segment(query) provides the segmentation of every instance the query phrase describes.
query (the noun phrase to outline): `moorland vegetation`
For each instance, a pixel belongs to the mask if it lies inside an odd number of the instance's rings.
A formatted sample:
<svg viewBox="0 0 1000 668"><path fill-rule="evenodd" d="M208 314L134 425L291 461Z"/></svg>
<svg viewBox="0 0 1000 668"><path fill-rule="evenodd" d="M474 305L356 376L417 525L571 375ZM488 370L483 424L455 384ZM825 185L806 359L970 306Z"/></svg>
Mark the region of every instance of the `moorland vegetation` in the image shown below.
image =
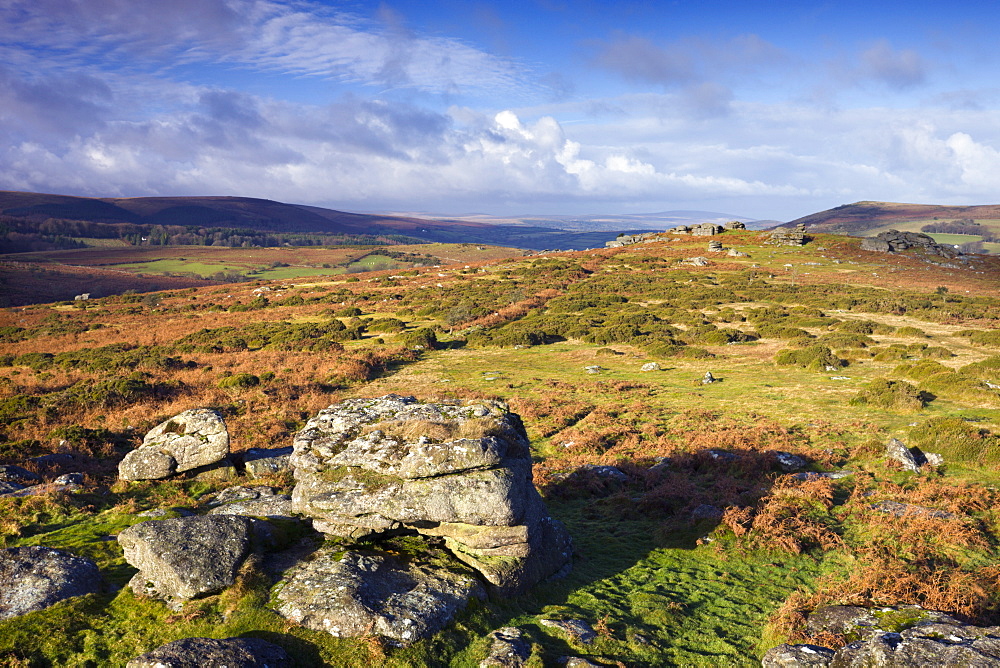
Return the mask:
<svg viewBox="0 0 1000 668"><path fill-rule="evenodd" d="M805 247L767 247L764 234L731 230L717 238L746 257L712 254L705 267L683 262L704 253L704 239L672 237L624 248L493 259L427 268L240 283L8 308L0 313L0 463L21 465L47 478L71 469L87 475L82 492L0 498L0 537L5 547L45 545L93 558L111 587L0 623L0 660L14 666L117 665L170 640L193 636L265 638L284 647L303 665L477 665L488 649L487 633L510 624L527 632L536 660L547 665L570 653L604 665L754 665L770 646L805 639L836 647L847 637L809 637L804 615L822 604L918 605L984 624L1000 623L1000 497L1000 308L998 259L863 252L857 239L817 233ZM340 639L288 623L268 608L270 581L251 567L224 593L192 600L177 611L122 587L134 574L113 537L151 509L200 508L208 495L235 483L183 475L164 481L119 482L116 465L153 426L186 409L209 406L224 416L236 451L285 446L316 411L346 398L384 395L391 392L440 402L497 398L520 415L531 441L535 480L551 514L565 523L577 546L573 572L519 597L472 604L448 629L405 648L390 647L378 637ZM890 438L943 456L943 464L910 472L885 455ZM589 620L598 638L584 645L540 624L541 617ZM799 475L783 470L779 452L804 459L806 471L841 477ZM899 516L884 511L883 501L941 511ZM278 473L263 481L287 492L293 481Z"/></svg>

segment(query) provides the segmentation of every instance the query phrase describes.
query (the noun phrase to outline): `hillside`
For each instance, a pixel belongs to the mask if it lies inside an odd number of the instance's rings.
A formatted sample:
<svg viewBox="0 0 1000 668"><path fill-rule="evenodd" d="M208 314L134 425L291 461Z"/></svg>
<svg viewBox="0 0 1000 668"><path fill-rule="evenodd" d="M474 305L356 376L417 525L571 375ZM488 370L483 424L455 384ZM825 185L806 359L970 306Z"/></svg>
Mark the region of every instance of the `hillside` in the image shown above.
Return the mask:
<svg viewBox="0 0 1000 668"><path fill-rule="evenodd" d="M122 665L142 653L182 637L257 638L279 645L301 666L477 666L491 650L495 630L515 626L523 636L527 665L554 665L571 655L605 666L755 666L767 649L789 640L838 648L852 639L850 631L806 628L806 615L830 603L875 607L896 632L926 619L919 608L885 614L885 605L917 605L984 626L1000 623L1000 257L939 258L914 249L892 254L862 251L860 239L811 231L805 246L775 246L769 234L735 229L710 237L724 248L709 252L706 237L668 235L622 248L528 254L483 246L397 246L396 265L348 274L358 248L205 249L184 262L208 264L212 251L258 253L224 260L315 270L307 275L257 275L249 281L0 309L0 475L0 540L5 548L46 546L93 560L105 585L42 610L0 619L0 666ZM320 550L374 572L383 563L430 565L443 577L477 578L491 598L471 601L450 621L413 642L387 636L375 623L339 638L278 611L291 564L317 563ZM389 491L434 488L439 476L421 474L428 462L471 470L485 497L499 467L466 463L508 447L521 424L527 437L517 454L548 510L573 540L572 570L514 596L489 587L479 574L509 569L521 556L514 519L497 545L485 529L496 518L386 520L411 511ZM182 600L160 600L122 548L143 526L185 518L207 522L226 499L264 499L286 503L278 516L257 506L228 515L233 526L252 527L260 544L225 584ZM391 394L504 416L500 431L484 418L455 432L443 418L352 427L351 443L385 471L362 471L339 442L317 442L316 451L334 463L315 476L346 491L320 498L327 511L358 500L374 534L352 533L289 499L314 459L281 460L275 450L316 438L319 410L349 400ZM147 432L184 435L175 418L191 409L212 409L226 422L229 457L151 480L120 472L124 458L134 459ZM415 479L386 463L413 444ZM921 463L903 464L891 438L921 452ZM434 458L449 442L464 459ZM270 471L251 464L264 451L275 463Z"/></svg>
<svg viewBox="0 0 1000 668"><path fill-rule="evenodd" d="M941 221L963 219L993 223L990 227L1000 229L1000 209L1000 205L960 206L945 206L863 201L843 205L824 211L808 215L786 223L781 227L793 227L799 224L806 224L811 231L858 236L868 236L872 233L894 227L901 230L918 231L920 226Z"/></svg>
<svg viewBox="0 0 1000 668"><path fill-rule="evenodd" d="M50 236L75 237L146 237L165 234L163 227L179 227L172 234L197 233L199 228L252 230L274 234L369 237L400 236L399 240L453 243L484 243L534 249L598 247L621 231L634 231L630 226L611 231L568 232L548 227L525 225L495 225L473 220L435 220L413 217L352 213L318 207L297 205L247 197L173 197L91 198L0 190L0 216L27 222L29 226L15 230L20 234L43 231ZM106 226L99 230L73 225L73 220ZM337 239L322 239L317 241L335 243ZM251 245L262 245L251 238ZM348 238L347 243L360 241Z"/></svg>

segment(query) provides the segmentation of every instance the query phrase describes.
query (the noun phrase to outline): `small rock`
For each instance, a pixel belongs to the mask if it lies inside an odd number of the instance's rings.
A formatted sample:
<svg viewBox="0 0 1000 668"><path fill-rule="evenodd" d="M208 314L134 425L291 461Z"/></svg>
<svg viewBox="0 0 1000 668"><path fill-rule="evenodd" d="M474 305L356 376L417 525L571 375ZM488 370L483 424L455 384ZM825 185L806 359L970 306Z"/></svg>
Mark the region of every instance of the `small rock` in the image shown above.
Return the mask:
<svg viewBox="0 0 1000 668"><path fill-rule="evenodd" d="M99 592L101 585L101 574L96 564L91 560L52 548L31 546L11 548L0 550L0 620L6 619L46 608L66 598Z"/></svg>
<svg viewBox="0 0 1000 668"><path fill-rule="evenodd" d="M707 452L713 460L722 461L734 461L740 458L737 454L715 449L709 449Z"/></svg>
<svg viewBox="0 0 1000 668"><path fill-rule="evenodd" d="M888 444L886 450L886 454L889 458L899 462L905 469L915 473L919 471L922 464L926 462L926 459L918 449L910 449L904 443L893 437Z"/></svg>
<svg viewBox="0 0 1000 668"><path fill-rule="evenodd" d="M277 495L269 498L255 500L239 501L218 506L209 511L208 515L237 515L255 517L265 517L277 519L293 519L295 515L292 509L291 495Z"/></svg>
<svg viewBox="0 0 1000 668"><path fill-rule="evenodd" d="M581 474L588 474L602 479L620 482L628 482L628 475L616 467L603 465L583 465L574 472L574 475Z"/></svg>
<svg viewBox="0 0 1000 668"><path fill-rule="evenodd" d="M564 656L559 658L559 663L569 668L602 668L602 666L580 657L570 656Z"/></svg>
<svg viewBox="0 0 1000 668"><path fill-rule="evenodd" d="M544 626L557 629L565 634L575 641L585 644L589 644L595 640L597 636L590 624L583 620L577 619L556 620L546 619L540 619L539 623Z"/></svg>
<svg viewBox="0 0 1000 668"><path fill-rule="evenodd" d="M513 627L504 627L490 633L491 644L488 656L478 664L480 668L521 668L525 666L531 654L531 648L520 629Z"/></svg>
<svg viewBox="0 0 1000 668"><path fill-rule="evenodd" d="M716 380L712 373L709 371L705 373L705 374L701 381L703 385L707 384L711 384L717 381Z"/></svg>
<svg viewBox="0 0 1000 668"><path fill-rule="evenodd" d="M836 471L832 472L800 472L793 475L794 478L800 480L807 480L817 478L840 479L854 474L854 471Z"/></svg>
<svg viewBox="0 0 1000 668"><path fill-rule="evenodd" d="M290 457L294 449L290 446L285 448L267 449L252 448L243 453L243 462L246 473L251 479L284 471L290 470Z"/></svg>
<svg viewBox="0 0 1000 668"><path fill-rule="evenodd" d="M124 480L162 479L178 473L214 464L226 458L229 453L229 434L222 416L216 411L209 409L194 409L183 412L156 426L145 435L142 445L126 455L119 465L119 477Z"/></svg>
<svg viewBox="0 0 1000 668"><path fill-rule="evenodd" d="M274 487L266 486L248 486L236 485L222 490L211 497L211 499L206 505L215 506L241 501L246 501L272 498L279 496Z"/></svg>
<svg viewBox="0 0 1000 668"><path fill-rule="evenodd" d="M19 485L29 485L37 483L41 480L40 476L19 466L13 465L0 466L0 482L15 483Z"/></svg>
<svg viewBox="0 0 1000 668"><path fill-rule="evenodd" d="M761 662L763 668L817 668L829 666L832 662L836 652L829 648L808 644L783 644L767 650Z"/></svg>
<svg viewBox="0 0 1000 668"><path fill-rule="evenodd" d="M715 506L708 504L701 504L692 510L691 517L692 522L697 523L703 521L716 521L721 519L724 515L724 511Z"/></svg>
<svg viewBox="0 0 1000 668"><path fill-rule="evenodd" d="M917 505L898 502L897 501L885 500L872 505L873 509L893 515L897 517L910 516L920 516L944 519L955 517L952 513Z"/></svg>
<svg viewBox="0 0 1000 668"><path fill-rule="evenodd" d="M655 362L650 362L641 366L640 371L645 372L657 371L661 369L660 365Z"/></svg>
<svg viewBox="0 0 1000 668"><path fill-rule="evenodd" d="M250 637L246 638L230 638L221 640L205 638L187 638L171 642L129 661L125 668L294 668L295 664L283 648L261 639Z"/></svg>
<svg viewBox="0 0 1000 668"><path fill-rule="evenodd" d="M585 366L586 373L595 374L600 373L603 369L600 365L596 365Z"/></svg>
<svg viewBox="0 0 1000 668"><path fill-rule="evenodd" d="M59 485L81 485L84 481L84 474L79 472L72 472L74 473L69 473L58 476L53 482Z"/></svg>
<svg viewBox="0 0 1000 668"><path fill-rule="evenodd" d="M20 484L12 482L4 481L0 480L0 495L11 493L26 489L25 485Z"/></svg>
<svg viewBox="0 0 1000 668"><path fill-rule="evenodd" d="M807 461L801 457L787 452L779 451L775 451L775 457L780 467L784 472L789 473L797 471L803 468L807 465Z"/></svg>

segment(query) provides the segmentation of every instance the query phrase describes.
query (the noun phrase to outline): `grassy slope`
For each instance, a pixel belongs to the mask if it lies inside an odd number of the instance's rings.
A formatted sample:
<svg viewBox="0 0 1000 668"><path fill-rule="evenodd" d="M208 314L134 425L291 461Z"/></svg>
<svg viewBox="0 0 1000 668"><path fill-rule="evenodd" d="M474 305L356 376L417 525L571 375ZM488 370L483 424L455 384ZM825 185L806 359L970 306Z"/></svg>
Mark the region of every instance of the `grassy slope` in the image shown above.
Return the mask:
<svg viewBox="0 0 1000 668"><path fill-rule="evenodd" d="M630 665L752 665L766 646L765 623L794 590L812 591L822 573L836 573L846 552L814 550L801 554L743 543L719 528L712 543L696 544L713 526L690 524L690 504L703 500L743 506L777 479L771 470L710 465L698 453L711 446L742 452L748 462L768 448L788 449L814 458L816 466L868 470L879 484L910 484L880 461L880 447L891 435L909 440L912 430L937 418L965 417L986 431L1000 432L1000 404L984 395L939 396L920 412L848 404L867 381L894 374L900 360L876 360L861 350L846 351L853 364L834 374L774 365L773 356L789 342L769 338L737 345L704 345L715 359L658 356L630 342L602 344L573 340L520 349L459 347L423 353L414 361L390 360L385 371L367 382L351 360L392 347L396 334L367 334L338 353L288 350L181 351L199 366L189 370L145 369L151 379L183 381L186 394L132 405L63 409L40 420L11 421L5 429L6 462L20 461L19 448L41 453L56 446L48 433L62 423L136 434L178 410L209 404L225 408L236 449L285 444L306 416L342 398L398 392L427 399L498 396L523 415L537 456L536 477L552 513L567 523L580 551L572 574L521 599L474 607L452 629L405 650L388 650L375 641L336 640L286 624L264 608L266 585L250 577L237 590L192 603L179 614L123 590L77 600L0 625L0 655L15 665L116 665L167 640L194 635L228 636L249 633L284 644L303 665L476 665L485 652L484 634L506 622L522 626L547 662L569 653ZM945 347L956 355L940 362L955 369L998 352L958 335L961 330L993 328L1000 303L962 318L892 313L890 301L901 294L934 295L938 286L947 287L953 303L996 292L998 268L987 258L971 270L946 267L920 259L859 252L856 241L824 236L805 248L760 247L757 234L727 234L725 244L752 253L746 260L717 257L705 268L680 267L676 260L705 253L701 240L465 266L473 257L448 252L463 264L390 280L384 272L348 284L343 277L292 288L276 282L169 293L158 307L102 300L83 310L56 311L46 306L3 313L0 325L28 327L29 339L0 344L0 354L84 350L124 340L144 346L161 346L200 329L257 322L322 323L346 305L357 305L367 316L398 317L415 326L440 325L439 337L460 343L462 299L494 309L544 289L570 293L608 276L628 294L627 279L645 275L665 285L680 276L709 287L733 278L740 285L768 285L758 301L689 304L706 312L815 301L815 290L866 286L867 294L884 295L886 310L825 310L830 318L919 327L927 338L875 333L876 346L919 342ZM7 545L40 544L62 547L96 558L112 584L119 587L133 574L111 536L149 507L191 506L214 485L197 482L105 486L122 451L95 449L86 465L99 493L66 500L6 502L2 531ZM45 396L102 373L0 365L0 400L19 394ZM583 464L617 464L633 477L622 489L567 482L562 476ZM542 617L583 617L602 630L594 646L578 646L537 623ZM995 484L1000 475L989 460L951 460L944 481ZM216 383L229 373L275 371L275 378L245 390L221 390ZM673 456L677 477L662 480L645 471L654 457ZM249 312L216 310L249 303L258 287L267 287L271 306ZM652 309L677 301L663 293L634 298ZM594 273L560 277L558 268L582 262ZM697 383L708 369L722 381L709 387ZM663 370L641 373L639 366L654 359ZM839 489L841 508L854 483L848 480ZM291 295L303 298L292 306L274 306ZM593 376L584 367L597 364L605 369ZM345 382L330 384L330 373L339 373ZM992 547L976 558L995 560ZM750 330L751 323L718 323Z"/></svg>

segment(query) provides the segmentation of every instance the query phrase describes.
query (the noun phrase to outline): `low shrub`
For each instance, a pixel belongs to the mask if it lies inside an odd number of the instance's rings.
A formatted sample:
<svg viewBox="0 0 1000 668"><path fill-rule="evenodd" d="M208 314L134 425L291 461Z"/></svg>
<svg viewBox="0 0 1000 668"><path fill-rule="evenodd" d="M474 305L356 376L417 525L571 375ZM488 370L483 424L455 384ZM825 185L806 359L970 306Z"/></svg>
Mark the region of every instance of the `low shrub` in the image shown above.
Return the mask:
<svg viewBox="0 0 1000 668"><path fill-rule="evenodd" d="M942 453L946 462L957 462L970 464L995 466L1000 463L1000 438L990 432L960 418L946 417L932 418L910 430L908 444L928 452Z"/></svg>
<svg viewBox="0 0 1000 668"><path fill-rule="evenodd" d="M406 348L415 349L420 348L429 350L433 350L441 347L433 329L423 327L402 334L398 339L398 343Z"/></svg>
<svg viewBox="0 0 1000 668"><path fill-rule="evenodd" d="M896 329L895 335L899 337L910 338L928 338L928 335L922 330L918 328L910 326L904 326Z"/></svg>
<svg viewBox="0 0 1000 668"><path fill-rule="evenodd" d="M796 366L815 371L826 371L830 367L837 369L847 366L847 361L838 357L826 346L819 344L800 349L783 349L776 354L775 361L779 366Z"/></svg>
<svg viewBox="0 0 1000 668"><path fill-rule="evenodd" d="M258 386L261 381L259 377L250 373L242 372L221 379L217 385L223 389L233 389L238 390Z"/></svg>
<svg viewBox="0 0 1000 668"><path fill-rule="evenodd" d="M908 382L883 378L876 378L869 383L854 397L848 402L852 405L859 406L868 406L906 412L920 410L926 405L927 399L926 395L918 390L918 388Z"/></svg>

